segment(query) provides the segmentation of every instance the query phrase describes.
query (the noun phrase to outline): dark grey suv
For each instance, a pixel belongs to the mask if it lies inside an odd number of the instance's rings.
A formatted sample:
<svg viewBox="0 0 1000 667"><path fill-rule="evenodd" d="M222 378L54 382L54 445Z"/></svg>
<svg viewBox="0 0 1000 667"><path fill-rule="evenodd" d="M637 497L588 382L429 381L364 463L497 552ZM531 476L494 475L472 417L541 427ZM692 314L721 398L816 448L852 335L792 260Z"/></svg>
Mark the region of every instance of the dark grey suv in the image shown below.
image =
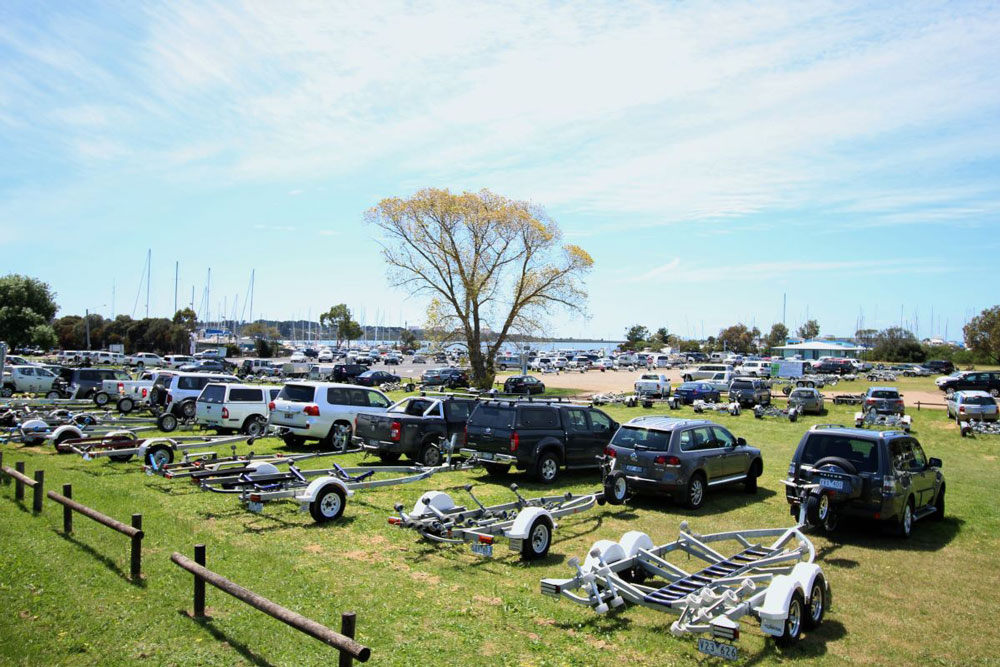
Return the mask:
<svg viewBox="0 0 1000 667"><path fill-rule="evenodd" d="M744 439L733 436L726 428L708 421L655 416L633 418L618 429L605 451L609 459L605 479L605 498L613 504L621 504L630 492L664 493L684 502L691 509L699 509L710 486L741 482L749 493L757 492L757 480L764 469L760 449L748 446Z"/></svg>
<svg viewBox="0 0 1000 667"><path fill-rule="evenodd" d="M737 377L731 384L729 390L729 398L730 402L736 402L743 406L770 405L771 401L771 393L768 384L763 380L757 378L745 377Z"/></svg>

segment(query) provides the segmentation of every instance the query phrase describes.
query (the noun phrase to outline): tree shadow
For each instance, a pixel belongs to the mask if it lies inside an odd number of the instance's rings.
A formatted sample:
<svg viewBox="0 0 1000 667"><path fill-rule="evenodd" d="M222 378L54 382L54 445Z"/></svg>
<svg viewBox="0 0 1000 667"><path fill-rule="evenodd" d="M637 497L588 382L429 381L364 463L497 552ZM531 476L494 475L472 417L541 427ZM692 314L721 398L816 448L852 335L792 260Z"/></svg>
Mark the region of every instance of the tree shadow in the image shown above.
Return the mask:
<svg viewBox="0 0 1000 667"><path fill-rule="evenodd" d="M185 610L177 610L180 615L193 621L210 634L216 641L224 643L231 647L242 656L244 660L259 667L273 667L273 664L255 653L246 645L232 639L224 632L215 626L211 616L201 617L202 618L195 617Z"/></svg>

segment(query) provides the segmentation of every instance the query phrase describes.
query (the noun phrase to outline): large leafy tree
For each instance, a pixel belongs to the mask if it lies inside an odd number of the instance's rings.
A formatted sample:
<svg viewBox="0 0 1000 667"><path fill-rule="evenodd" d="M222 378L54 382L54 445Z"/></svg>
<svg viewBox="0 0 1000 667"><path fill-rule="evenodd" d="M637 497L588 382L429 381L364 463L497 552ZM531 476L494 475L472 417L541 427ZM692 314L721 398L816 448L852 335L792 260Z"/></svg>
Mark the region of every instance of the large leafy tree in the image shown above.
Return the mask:
<svg viewBox="0 0 1000 667"><path fill-rule="evenodd" d="M820 327L816 319L810 319L800 326L797 332L799 337L807 340L817 338L820 332Z"/></svg>
<svg viewBox="0 0 1000 667"><path fill-rule="evenodd" d="M759 333L756 329L749 329L743 324L736 324L721 331L718 338L719 342L724 345L724 349L731 352L743 353L750 352Z"/></svg>
<svg viewBox="0 0 1000 667"><path fill-rule="evenodd" d="M33 342L32 337L39 332L34 328L51 322L57 310L54 294L48 284L34 278L17 274L10 274L0 278L0 339L8 343L13 349Z"/></svg>
<svg viewBox="0 0 1000 667"><path fill-rule="evenodd" d="M625 333L626 343L622 348L634 350L643 348L650 335L648 329L644 325L635 324L628 328Z"/></svg>
<svg viewBox="0 0 1000 667"><path fill-rule="evenodd" d="M588 253L578 246L562 243L560 227L538 206L527 202L513 200L486 190L456 194L440 189L423 189L407 199L387 198L365 213L367 221L382 230L382 254L388 265L390 280L397 286L437 299L440 329L460 332L468 351L473 384L488 389L494 380L493 363L497 352L512 334L528 334L542 329L544 319L556 308L583 313L586 294L581 279L594 263Z"/></svg>
<svg viewBox="0 0 1000 667"><path fill-rule="evenodd" d="M911 331L898 327L890 327L880 332L876 337L873 354L876 359L893 362L921 362L925 360L927 354Z"/></svg>
<svg viewBox="0 0 1000 667"><path fill-rule="evenodd" d="M194 331L197 325L197 314L191 308L187 307L176 312L173 317L173 323L181 325L190 332Z"/></svg>
<svg viewBox="0 0 1000 667"><path fill-rule="evenodd" d="M966 346L976 355L987 359L993 363L1000 363L1000 305L984 310L966 324L963 330Z"/></svg>
<svg viewBox="0 0 1000 667"><path fill-rule="evenodd" d="M351 341L360 337L364 334L360 325L352 319L352 313L346 304L339 304L330 308L327 312L320 315L319 320L321 325L326 326L332 326L336 328L336 334L337 346L339 347L342 340Z"/></svg>
<svg viewBox="0 0 1000 667"><path fill-rule="evenodd" d="M772 325L771 330L764 341L768 349L769 350L784 345L787 340L789 333L788 329L784 324L779 322Z"/></svg>

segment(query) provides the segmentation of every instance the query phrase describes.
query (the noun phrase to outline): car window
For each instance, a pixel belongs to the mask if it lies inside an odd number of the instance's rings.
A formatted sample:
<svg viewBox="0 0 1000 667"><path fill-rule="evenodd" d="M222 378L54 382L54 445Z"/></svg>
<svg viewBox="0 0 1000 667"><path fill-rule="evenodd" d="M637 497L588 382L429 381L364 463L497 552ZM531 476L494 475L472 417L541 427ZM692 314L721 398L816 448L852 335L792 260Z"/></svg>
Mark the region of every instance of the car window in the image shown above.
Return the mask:
<svg viewBox="0 0 1000 667"><path fill-rule="evenodd" d="M365 407L369 407L367 394L365 391L358 389L356 390L350 389L345 391L348 398L348 404L352 406Z"/></svg>
<svg viewBox="0 0 1000 667"><path fill-rule="evenodd" d="M280 399L298 403L308 403L313 402L315 387L307 385L287 384L282 387L278 397Z"/></svg>
<svg viewBox="0 0 1000 667"><path fill-rule="evenodd" d="M667 451L671 432L667 431L649 429L625 425L617 431L611 441L611 445L632 449L639 445L651 450L660 451Z"/></svg>
<svg viewBox="0 0 1000 667"><path fill-rule="evenodd" d="M327 388L327 402L332 405L348 405L351 403L346 389L342 388Z"/></svg>
<svg viewBox="0 0 1000 667"><path fill-rule="evenodd" d="M233 388L230 392L229 400L233 402L261 402L263 399L263 394L261 389L240 388Z"/></svg>
<svg viewBox="0 0 1000 667"><path fill-rule="evenodd" d="M910 446L912 454L911 459L911 469L916 470L923 470L927 465L927 461L921 446L915 441L910 441Z"/></svg>
<svg viewBox="0 0 1000 667"><path fill-rule="evenodd" d="M89 370L80 371L79 377L81 381L95 381L100 379L99 373L97 371Z"/></svg>
<svg viewBox="0 0 1000 667"><path fill-rule="evenodd" d="M681 447L682 451L694 451L715 448L714 438L709 427L700 427L684 431L681 435Z"/></svg>
<svg viewBox="0 0 1000 667"><path fill-rule="evenodd" d="M272 401L278 398L281 390L278 388L272 388L268 390L269 395L269 399Z"/></svg>
<svg viewBox="0 0 1000 667"><path fill-rule="evenodd" d="M800 460L802 464L811 465L824 458L835 457L844 459L852 463L859 472L878 472L878 448L876 442L867 440L851 438L847 436L820 433L812 435L806 442Z"/></svg>
<svg viewBox="0 0 1000 667"><path fill-rule="evenodd" d="M901 439L895 439L890 442L889 450L893 468L903 472L911 470L911 464L913 453L908 441Z"/></svg>
<svg viewBox="0 0 1000 667"><path fill-rule="evenodd" d="M526 428L558 428L559 424L559 420L555 410L548 408L523 408L520 412L520 425Z"/></svg>
<svg viewBox="0 0 1000 667"><path fill-rule="evenodd" d="M35 376L34 369L32 368L21 368L23 369L19 369L20 374L23 376Z"/></svg>
<svg viewBox="0 0 1000 667"><path fill-rule="evenodd" d="M494 428L509 428L513 427L514 416L515 412L513 408L500 407L496 406L478 405L472 412L469 419L469 424Z"/></svg>
<svg viewBox="0 0 1000 667"><path fill-rule="evenodd" d="M586 432L590 430L586 414L583 409L571 409L566 411L567 419L567 425L571 430L579 432Z"/></svg>
<svg viewBox="0 0 1000 667"><path fill-rule="evenodd" d="M204 388L198 399L199 402L217 404L223 403L225 398L225 385L210 384Z"/></svg>
<svg viewBox="0 0 1000 667"><path fill-rule="evenodd" d="M385 397L377 392L370 390L364 392L367 396L367 404L371 407L382 408L386 408L390 405L390 401Z"/></svg>
<svg viewBox="0 0 1000 667"><path fill-rule="evenodd" d="M598 433L606 433L610 431L612 426L612 423L609 417L599 411L593 410L589 413L591 418L593 432Z"/></svg>
<svg viewBox="0 0 1000 667"><path fill-rule="evenodd" d="M886 390L875 390L870 392L871 397L883 399L896 398L898 397L898 392L894 391Z"/></svg>
<svg viewBox="0 0 1000 667"><path fill-rule="evenodd" d="M469 402L461 401L448 401L444 402L446 418L450 421L467 421L471 412L473 404Z"/></svg>
<svg viewBox="0 0 1000 667"><path fill-rule="evenodd" d="M733 447L735 444L735 438L726 430L720 427L713 427L712 429L717 446L728 447Z"/></svg>
<svg viewBox="0 0 1000 667"><path fill-rule="evenodd" d="M182 390L200 390L209 382L209 378L195 377L178 377L177 389Z"/></svg>

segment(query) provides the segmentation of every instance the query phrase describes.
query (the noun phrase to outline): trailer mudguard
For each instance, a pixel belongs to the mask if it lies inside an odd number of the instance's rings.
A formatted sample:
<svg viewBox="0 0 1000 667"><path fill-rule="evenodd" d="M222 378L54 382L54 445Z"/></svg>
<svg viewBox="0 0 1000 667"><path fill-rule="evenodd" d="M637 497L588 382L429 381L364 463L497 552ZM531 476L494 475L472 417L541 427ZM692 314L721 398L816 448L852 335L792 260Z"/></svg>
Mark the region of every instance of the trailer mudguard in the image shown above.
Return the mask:
<svg viewBox="0 0 1000 667"><path fill-rule="evenodd" d="M548 510L540 507L528 507L519 512L506 536L511 539L527 539L530 528L537 517L544 516L548 518L554 528L556 525L552 518Z"/></svg>
<svg viewBox="0 0 1000 667"><path fill-rule="evenodd" d="M52 433L50 438L54 441L59 441L62 435L62 440L69 439L79 439L84 437L81 429L75 425L67 424L57 427ZM34 420L25 423L25 427L34 422ZM45 424L44 423L39 420L39 423Z"/></svg>
<svg viewBox="0 0 1000 667"><path fill-rule="evenodd" d="M146 461L146 454L149 449L157 445L164 445L171 449L175 449L175 443L173 440L166 438L155 438L153 439L145 440L138 450L138 457L140 461Z"/></svg>
<svg viewBox="0 0 1000 667"><path fill-rule="evenodd" d="M250 462L246 467L256 473L263 475L277 474L281 471L277 467L270 463L265 461Z"/></svg>
<svg viewBox="0 0 1000 667"><path fill-rule="evenodd" d="M425 493L418 499L414 505L410 516L415 519L421 518L425 515L434 515L427 505L432 506L440 512L446 512L452 509L456 506L449 494L438 491L430 491Z"/></svg>
<svg viewBox="0 0 1000 667"><path fill-rule="evenodd" d="M310 503L317 498L320 492L329 485L333 485L339 487L344 493L345 497L349 497L354 495L353 491L348 489L345 483L341 480L335 477L329 476L325 476L313 480L306 488L304 492L296 497L296 500L303 503Z"/></svg>
<svg viewBox="0 0 1000 667"><path fill-rule="evenodd" d="M621 544L610 540L599 540L593 544L587 556L582 567L584 572L590 572L600 567L600 563L598 559L590 553L595 550L599 552L605 563L610 564L623 560L627 558L626 553Z"/></svg>
<svg viewBox="0 0 1000 667"><path fill-rule="evenodd" d="M640 549L651 550L656 546L648 535L640 531L629 531L623 535L619 542L625 554L625 558L632 558L638 555Z"/></svg>
<svg viewBox="0 0 1000 667"><path fill-rule="evenodd" d="M822 574L822 569L817 563L811 563L801 562L796 564L788 576L796 580L802 588L803 593L807 606L810 602L810 597L813 585L817 577Z"/></svg>
<svg viewBox="0 0 1000 667"><path fill-rule="evenodd" d="M771 636L780 637L784 632L784 623L788 616L791 599L795 591L799 590L804 597L805 593L798 578L783 574L775 576L766 591L763 604L756 610L760 619L762 631Z"/></svg>

